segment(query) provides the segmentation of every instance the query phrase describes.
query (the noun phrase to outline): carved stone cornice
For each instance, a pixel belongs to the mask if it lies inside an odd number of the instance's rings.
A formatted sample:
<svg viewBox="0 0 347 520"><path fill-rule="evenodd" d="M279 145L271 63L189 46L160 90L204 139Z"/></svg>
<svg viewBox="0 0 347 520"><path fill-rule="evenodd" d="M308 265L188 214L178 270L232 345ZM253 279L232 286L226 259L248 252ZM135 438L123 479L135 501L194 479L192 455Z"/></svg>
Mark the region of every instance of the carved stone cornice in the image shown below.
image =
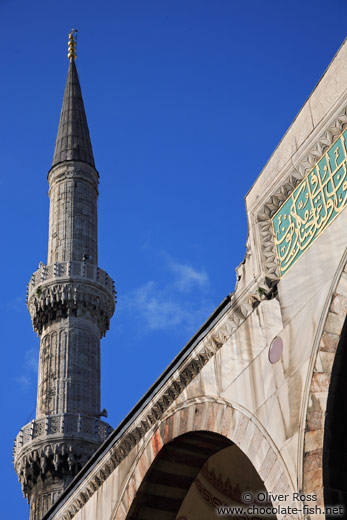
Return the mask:
<svg viewBox="0 0 347 520"><path fill-rule="evenodd" d="M95 440L88 440L81 438L71 438L65 437L59 438L55 438L35 441L29 444L23 452L14 461L14 465L24 496L30 500L31 494L37 481L46 479L49 473L52 477L66 478L70 479L77 474L101 444Z"/></svg>
<svg viewBox="0 0 347 520"><path fill-rule="evenodd" d="M115 299L116 293L113 280L102 270L93 265L82 262L57 263L49 266L42 265L33 275L28 285L27 304L32 320L34 329L38 334L42 333L43 326L57 319L65 318L69 316L79 316L87 312L98 325L101 337L105 334L109 327L109 323L115 309Z"/></svg>
<svg viewBox="0 0 347 520"><path fill-rule="evenodd" d="M71 434L90 439L95 439L100 444L108 437L112 430L108 424L97 417L84 416L80 414L62 413L61 414L51 415L35 419L23 427L18 434L16 438L13 455L15 460L22 452L22 449L31 442L36 439L43 440L53 435L58 436L61 434L67 435Z"/></svg>
<svg viewBox="0 0 347 520"><path fill-rule="evenodd" d="M48 471L54 476L60 474L75 475L113 430L108 424L96 417L86 417L79 414L60 414L35 419L21 429L16 439L13 453L14 457L14 466L26 497L30 494L33 483L39 478L43 478Z"/></svg>
<svg viewBox="0 0 347 520"><path fill-rule="evenodd" d="M344 129L347 125L347 107L345 107L316 141L313 147L300 159L296 163L281 183L266 201L260 211L257 212L256 217L261 246L262 266L265 276L273 280L279 280L279 275L275 244L273 234L271 218L286 200L296 187L302 180L312 169L325 152Z"/></svg>

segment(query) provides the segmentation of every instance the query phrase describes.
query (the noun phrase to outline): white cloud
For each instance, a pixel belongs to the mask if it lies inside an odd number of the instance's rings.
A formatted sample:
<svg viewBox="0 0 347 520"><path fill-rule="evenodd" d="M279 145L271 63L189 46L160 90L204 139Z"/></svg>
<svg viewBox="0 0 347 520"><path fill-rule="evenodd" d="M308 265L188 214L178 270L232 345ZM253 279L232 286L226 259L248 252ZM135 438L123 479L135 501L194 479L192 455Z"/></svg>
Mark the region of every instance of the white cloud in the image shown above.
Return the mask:
<svg viewBox="0 0 347 520"><path fill-rule="evenodd" d="M191 333L204 322L213 309L213 305L205 298L203 293L208 285L209 281L207 273L203 271L199 271L187 264L180 264L167 256L166 269L170 272L170 276L164 283L160 284L152 280L124 295L121 299L119 309L137 314L141 323L147 330L161 330L179 328Z"/></svg>
<svg viewBox="0 0 347 520"><path fill-rule="evenodd" d="M168 264L169 269L174 273L175 277L175 284L178 289L183 292L187 292L191 290L196 286L202 289L206 287L209 283L209 279L207 273L204 271L200 271L187 264L183 264L170 260Z"/></svg>

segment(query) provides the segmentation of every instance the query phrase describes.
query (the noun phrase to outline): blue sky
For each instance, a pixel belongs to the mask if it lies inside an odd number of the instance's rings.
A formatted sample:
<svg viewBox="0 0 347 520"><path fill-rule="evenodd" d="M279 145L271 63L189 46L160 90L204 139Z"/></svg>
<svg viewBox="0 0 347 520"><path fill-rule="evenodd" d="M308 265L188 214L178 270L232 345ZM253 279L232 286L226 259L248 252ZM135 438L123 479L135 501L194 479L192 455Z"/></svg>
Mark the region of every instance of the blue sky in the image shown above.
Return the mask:
<svg viewBox="0 0 347 520"><path fill-rule="evenodd" d="M29 518L11 460L13 440L22 426L34 417L37 379L38 339L33 332L25 303L25 286L41 260L46 263L48 240L48 187L46 178L52 159L67 70L67 34L73 26L78 28L78 67L97 169L100 173L99 222L99 265L117 281L118 305L106 338L102 340L102 406L107 408L111 425L116 426L225 296L235 288L235 268L243 259L248 230L243 198L347 35L347 3L343 0L244 1L224 0L143 0L31 2L0 0L1 100L0 141L2 145L0 185L3 252L1 256L2 296L0 303L2 323L2 405L1 466L2 520Z"/></svg>

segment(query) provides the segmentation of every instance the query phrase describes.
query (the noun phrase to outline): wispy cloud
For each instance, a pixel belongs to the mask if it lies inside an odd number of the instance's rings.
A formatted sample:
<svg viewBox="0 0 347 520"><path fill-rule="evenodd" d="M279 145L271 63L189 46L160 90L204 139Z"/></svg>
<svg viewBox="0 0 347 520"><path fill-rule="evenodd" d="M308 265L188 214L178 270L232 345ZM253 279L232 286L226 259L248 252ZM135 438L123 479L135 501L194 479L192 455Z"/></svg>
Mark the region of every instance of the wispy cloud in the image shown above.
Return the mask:
<svg viewBox="0 0 347 520"><path fill-rule="evenodd" d="M158 330L173 329L177 327L191 333L204 321L213 309L213 305L206 296L206 289L209 283L208 274L203 270L198 270L187 263L181 264L165 254L166 260L164 268L168 275L163 283L151 280L123 296L120 307L125 311L135 313L140 319L142 330L144 326L147 330Z"/></svg>
<svg viewBox="0 0 347 520"><path fill-rule="evenodd" d="M37 379L38 366L39 354L39 349L34 347L33 347L26 351L24 358L24 361L21 367L21 374L14 379L23 389L27 389L29 387L34 383L36 383Z"/></svg>
<svg viewBox="0 0 347 520"><path fill-rule="evenodd" d="M191 290L195 287L204 288L209 284L209 279L207 273L203 270L198 270L194 268L188 264L182 264L170 259L168 265L169 268L175 276L175 285L179 290L183 292L187 292Z"/></svg>

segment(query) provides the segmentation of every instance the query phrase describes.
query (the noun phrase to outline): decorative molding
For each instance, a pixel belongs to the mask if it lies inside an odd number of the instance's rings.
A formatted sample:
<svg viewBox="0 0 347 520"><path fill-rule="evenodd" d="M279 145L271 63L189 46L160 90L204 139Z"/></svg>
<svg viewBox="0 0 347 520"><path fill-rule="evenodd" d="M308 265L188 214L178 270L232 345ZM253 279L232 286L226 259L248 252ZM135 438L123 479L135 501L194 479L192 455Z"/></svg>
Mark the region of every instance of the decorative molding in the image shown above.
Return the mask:
<svg viewBox="0 0 347 520"><path fill-rule="evenodd" d="M302 180L312 169L328 148L347 126L347 107L345 107L333 122L321 135L315 144L302 160L298 161L297 165L292 168L287 176L266 201L260 211L256 214L256 218L261 245L262 266L266 277L275 280L279 280L279 272L271 219L276 212L287 199Z"/></svg>
<svg viewBox="0 0 347 520"><path fill-rule="evenodd" d="M34 420L22 428L17 436L13 452L14 458L14 466L21 484L24 496L31 500L34 484L40 479L45 479L47 471L54 476L65 478L76 475L100 445L108 437L112 430L108 424L97 418L81 416L80 414L58 414Z"/></svg>
<svg viewBox="0 0 347 520"><path fill-rule="evenodd" d="M19 456L23 448L33 440L38 438L42 440L47 438L52 435L62 434L86 437L96 439L99 444L105 441L108 436L112 432L112 428L105 422L96 417L89 417L80 414L62 413L61 414L46 416L32 421L23 427L18 434L16 438L13 453L15 461Z"/></svg>
<svg viewBox="0 0 347 520"><path fill-rule="evenodd" d="M40 265L39 269L33 274L27 289L27 304L32 320L34 330L41 336L43 326L52 321L72 315L89 312L90 315L97 323L102 337L109 328L110 320L114 312L116 293L114 283L105 271L91 264L73 261L75 262L65 262L48 265Z"/></svg>
<svg viewBox="0 0 347 520"><path fill-rule="evenodd" d="M23 451L14 461L15 468L24 496L30 500L34 492L35 484L40 480L46 479L48 473L55 477L66 478L71 480L71 476L76 475L100 445L100 441L96 440L88 440L80 438L77 443L75 438L70 439L65 437L55 437L50 439L46 438L41 442L32 442L27 450Z"/></svg>
<svg viewBox="0 0 347 520"><path fill-rule="evenodd" d="M33 274L27 286L27 303L31 296L43 282L52 282L55 280L59 281L59 279L87 280L103 287L115 300L116 296L115 283L110 276L106 272L95 265L88 263L85 261L73 261L69 262L62 262L46 265L41 262L39 268Z"/></svg>

